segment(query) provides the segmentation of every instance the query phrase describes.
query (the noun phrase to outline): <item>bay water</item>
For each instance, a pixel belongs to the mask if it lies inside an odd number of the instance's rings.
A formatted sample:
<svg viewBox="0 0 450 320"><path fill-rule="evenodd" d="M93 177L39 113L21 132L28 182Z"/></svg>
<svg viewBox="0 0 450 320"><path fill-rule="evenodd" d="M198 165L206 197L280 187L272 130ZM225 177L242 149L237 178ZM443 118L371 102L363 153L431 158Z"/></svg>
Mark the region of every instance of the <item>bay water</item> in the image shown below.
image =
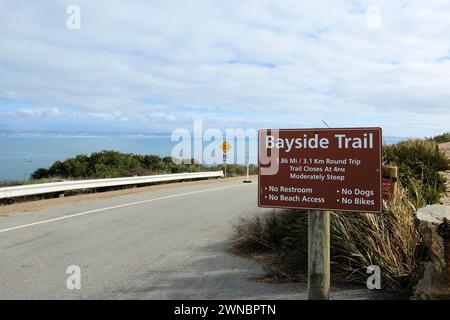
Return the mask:
<svg viewBox="0 0 450 320"><path fill-rule="evenodd" d="M100 136L90 135L75 135L71 136L65 135L10 135L4 134L0 136L0 181L17 180L23 180L28 179L33 172L39 168L46 168L52 165L57 160L62 160L81 154L88 154L105 150L113 150L127 153L144 154L151 154L158 155L162 157L171 155L172 148L179 142L171 140L169 135L164 135L144 136L140 135L132 136L104 135ZM402 140L402 138L392 137L384 137L385 143L394 143ZM251 153L256 153L258 150L250 150Z"/></svg>

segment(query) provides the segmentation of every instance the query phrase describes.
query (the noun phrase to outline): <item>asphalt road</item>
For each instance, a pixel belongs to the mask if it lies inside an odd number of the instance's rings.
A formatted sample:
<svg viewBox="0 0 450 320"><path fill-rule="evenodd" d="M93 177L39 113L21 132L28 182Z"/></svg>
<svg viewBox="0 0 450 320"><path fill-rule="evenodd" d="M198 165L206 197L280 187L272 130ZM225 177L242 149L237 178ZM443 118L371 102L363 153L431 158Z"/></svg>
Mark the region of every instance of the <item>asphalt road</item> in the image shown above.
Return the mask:
<svg viewBox="0 0 450 320"><path fill-rule="evenodd" d="M68 203L30 213L16 213L0 219L0 299L305 299L307 295L307 283L273 284L248 281L252 277L264 274L261 263L233 255L230 251L229 239L234 225L242 218L265 212L256 205L256 183L244 184L238 180L227 181L219 180L215 183L186 185L180 184L175 187L147 192L140 192L102 199ZM369 292L365 288L350 286L333 287L332 298L355 299L364 299L385 297ZM68 290L66 283L68 277L67 268L73 265L79 266L81 271L81 290Z"/></svg>

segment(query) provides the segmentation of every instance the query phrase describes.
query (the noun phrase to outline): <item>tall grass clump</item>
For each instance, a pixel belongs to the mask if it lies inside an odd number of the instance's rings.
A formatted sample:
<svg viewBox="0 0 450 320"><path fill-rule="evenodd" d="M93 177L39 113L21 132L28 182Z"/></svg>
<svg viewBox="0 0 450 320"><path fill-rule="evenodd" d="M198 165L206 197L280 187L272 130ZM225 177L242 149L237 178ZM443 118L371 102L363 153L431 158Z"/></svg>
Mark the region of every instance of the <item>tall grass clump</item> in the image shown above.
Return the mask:
<svg viewBox="0 0 450 320"><path fill-rule="evenodd" d="M276 261L268 267L270 273L275 277L296 280L298 276L302 277L302 274L306 272L308 254L307 250L308 242L308 216L306 212L291 210L284 210L280 211L274 211L266 215L243 219L235 226L235 230L232 240L233 246L238 252L247 254L252 253L275 253L277 257Z"/></svg>
<svg viewBox="0 0 450 320"><path fill-rule="evenodd" d="M421 256L424 254L421 244L421 238L416 228L414 220L414 213L416 209L410 198L409 193L402 189L395 202L389 203L382 214L361 214L333 213L331 221L331 236L333 271L338 277L351 281L365 283L367 279L366 269L369 265L378 265L382 271L383 288L392 290L409 291L415 282Z"/></svg>
<svg viewBox="0 0 450 320"><path fill-rule="evenodd" d="M399 167L399 194L393 202L385 202L383 214L354 213L332 212L331 217L331 272L334 280L365 283L367 279L366 271L369 266L376 265L382 269L382 285L384 289L406 292L410 291L416 280L420 261L425 257L426 253L422 248L422 241L415 224L414 215L418 208L428 204L437 203L445 190L445 180L439 172L449 169L449 161L434 140L417 140L406 140L395 145L383 146L383 163L387 165L395 165ZM308 251L308 216L306 211L286 210L281 212L277 211L262 217L244 221L235 229L234 244L237 250L255 252L269 252L277 257L267 268L273 277L291 280L304 279L307 271Z"/></svg>
<svg viewBox="0 0 450 320"><path fill-rule="evenodd" d="M436 142L429 140L424 140L417 139L404 141L394 145L384 146L383 151L383 159L384 163L398 166L400 183L409 192L417 207L429 204L437 203L445 191L445 180L439 172L444 171L449 169L449 161L444 153L438 147Z"/></svg>
<svg viewBox="0 0 450 320"><path fill-rule="evenodd" d="M382 214L355 213L354 214L335 212L331 213L331 270L333 281L364 283L368 280L366 271L369 266L376 265L382 269L382 284L384 289L407 292L413 286L422 252L420 236L415 228L413 215L415 208L411 201L408 193L402 190L395 202L387 204ZM277 279L299 280L306 279L308 255L308 212L291 210L273 212L263 217L258 217L242 221L235 229L233 240L234 247L240 252L249 253L269 253L276 254L277 258L266 267L270 275Z"/></svg>

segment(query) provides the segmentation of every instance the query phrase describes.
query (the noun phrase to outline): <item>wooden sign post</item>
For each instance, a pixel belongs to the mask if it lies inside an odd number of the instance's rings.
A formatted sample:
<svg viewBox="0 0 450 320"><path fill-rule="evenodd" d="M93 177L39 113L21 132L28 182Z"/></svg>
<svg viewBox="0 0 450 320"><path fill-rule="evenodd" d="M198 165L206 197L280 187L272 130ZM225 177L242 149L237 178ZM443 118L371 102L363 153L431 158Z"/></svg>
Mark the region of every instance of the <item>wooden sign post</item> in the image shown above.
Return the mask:
<svg viewBox="0 0 450 320"><path fill-rule="evenodd" d="M309 211L308 226L308 299L313 300L328 300L330 292L330 212L326 211L313 211Z"/></svg>
<svg viewBox="0 0 450 320"><path fill-rule="evenodd" d="M394 166L386 166L386 165L382 167L383 176L382 183L382 189L383 199L387 201L395 201L397 197L398 193L398 167Z"/></svg>
<svg viewBox="0 0 450 320"><path fill-rule="evenodd" d="M328 299L330 294L330 211L373 213L382 212L381 154L382 128L349 128L335 129L328 129L268 129L260 130L258 135L259 143L258 203L259 207L299 209L308 210L309 219L308 236L308 299Z"/></svg>

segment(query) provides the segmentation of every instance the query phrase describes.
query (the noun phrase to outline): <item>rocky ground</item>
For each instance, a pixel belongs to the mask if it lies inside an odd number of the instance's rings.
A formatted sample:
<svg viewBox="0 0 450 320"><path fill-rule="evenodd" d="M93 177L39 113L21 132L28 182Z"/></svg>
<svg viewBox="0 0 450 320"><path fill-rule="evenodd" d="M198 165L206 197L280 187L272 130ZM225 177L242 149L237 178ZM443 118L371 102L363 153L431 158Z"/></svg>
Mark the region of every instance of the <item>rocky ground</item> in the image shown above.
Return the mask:
<svg viewBox="0 0 450 320"><path fill-rule="evenodd" d="M446 300L450 299L450 281L449 277L448 256L447 250L445 242L450 240L445 240L438 231L439 226L445 218L450 220L450 170L442 173L447 179L447 194L440 200L441 204L430 205L418 210L417 215L419 222L419 229L424 241L425 246L429 249L430 261L426 261L422 262L422 275L415 288L413 298L416 299L439 299ZM440 144L440 149L445 151L450 160L450 143Z"/></svg>

